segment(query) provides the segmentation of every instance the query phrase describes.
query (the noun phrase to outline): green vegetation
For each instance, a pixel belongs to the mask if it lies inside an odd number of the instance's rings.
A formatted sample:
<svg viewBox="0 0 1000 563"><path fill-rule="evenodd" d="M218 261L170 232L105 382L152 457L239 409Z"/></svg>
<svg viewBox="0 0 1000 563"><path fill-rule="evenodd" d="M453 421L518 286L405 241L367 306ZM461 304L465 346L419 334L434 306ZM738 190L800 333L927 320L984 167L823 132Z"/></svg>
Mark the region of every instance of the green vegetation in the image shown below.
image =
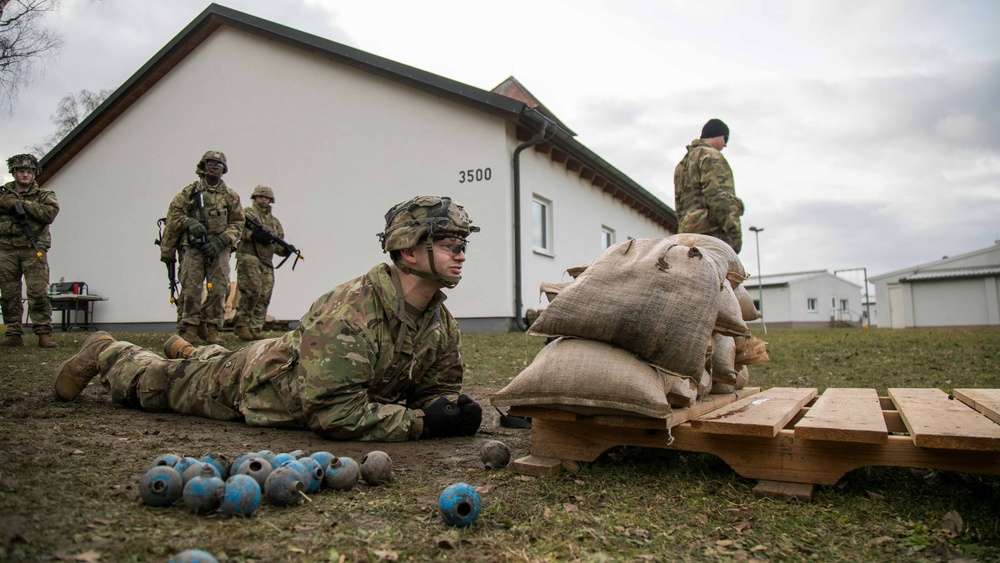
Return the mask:
<svg viewBox="0 0 1000 563"><path fill-rule="evenodd" d="M5 454L0 470L0 560L163 561L182 549L200 547L227 561L521 560L638 561L944 561L956 558L1000 562L1000 476L877 467L852 471L836 486L820 487L812 503L755 498L754 481L738 477L722 460L706 454L623 447L571 474L537 478L518 475L507 469L486 471L478 460L478 448L486 438L504 440L517 458L529 453L530 433L497 427L494 414L477 437L399 444L326 442L305 431L273 430L169 414L147 413L113 406L104 391L92 385L74 404L59 404L49 398L54 369L78 347L85 334L56 334L59 350L31 348L0 350L0 448ZM751 367L752 386L876 387L882 395L888 387L1000 387L1000 333L995 329L931 330L772 330L766 335L772 362ZM140 505L136 486L149 461L167 451L193 456L218 451L230 457L266 448L274 451L325 450L359 459L374 448L390 452L396 465L396 481L380 487L361 486L349 493L323 491L297 507L278 508L265 504L251 518L230 520L188 514L179 506L157 510ZM518 334L469 335L463 341L470 390L480 401L512 379L539 350L543 340ZM479 488L484 503L481 518L467 530L448 529L436 514L436 497L448 483L465 481ZM166 334L115 334L157 350Z"/></svg>

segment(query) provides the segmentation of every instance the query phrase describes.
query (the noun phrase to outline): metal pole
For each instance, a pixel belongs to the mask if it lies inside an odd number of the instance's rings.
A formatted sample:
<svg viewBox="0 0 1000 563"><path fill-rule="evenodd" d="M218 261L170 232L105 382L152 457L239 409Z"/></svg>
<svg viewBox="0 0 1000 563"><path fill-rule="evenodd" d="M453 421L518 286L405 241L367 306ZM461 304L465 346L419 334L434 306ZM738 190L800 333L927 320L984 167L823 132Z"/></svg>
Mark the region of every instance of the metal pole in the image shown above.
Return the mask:
<svg viewBox="0 0 1000 563"><path fill-rule="evenodd" d="M759 301L760 306L759 311L761 318L761 323L764 334L767 334L766 325L764 319L764 304L763 300L761 266L759 246L759 232L763 232L764 228L758 228L751 225L750 230L755 233L758 268L758 279Z"/></svg>
<svg viewBox="0 0 1000 563"><path fill-rule="evenodd" d="M866 313L867 321L866 328L870 328L871 324L870 305L870 300L868 286L867 270L866 267L863 267L865 285L866 309Z"/></svg>

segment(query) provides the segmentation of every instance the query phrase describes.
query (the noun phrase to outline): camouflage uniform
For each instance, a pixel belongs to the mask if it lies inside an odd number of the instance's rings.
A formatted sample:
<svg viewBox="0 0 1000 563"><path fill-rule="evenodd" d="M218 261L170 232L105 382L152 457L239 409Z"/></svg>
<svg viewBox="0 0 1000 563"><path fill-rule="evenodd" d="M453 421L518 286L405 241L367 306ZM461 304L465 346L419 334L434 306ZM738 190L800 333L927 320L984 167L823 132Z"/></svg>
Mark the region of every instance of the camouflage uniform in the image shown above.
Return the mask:
<svg viewBox="0 0 1000 563"><path fill-rule="evenodd" d="M28 302L28 316L31 322L33 332L38 335L47 335L52 333L51 319L52 307L48 298L49 274L47 252L51 245L49 226L57 216L59 209L58 199L52 191L40 189L36 181L26 192L17 193L14 181L3 185L2 192L15 194L24 209L28 225L36 235L38 251L43 255L39 258L24 234L20 226L15 223L12 211L0 209L0 298L6 332L8 336L23 335L21 320L23 313L21 293L21 281L23 276Z"/></svg>
<svg viewBox="0 0 1000 563"><path fill-rule="evenodd" d="M196 201L199 194L203 197L204 214L209 240L218 235L226 234L231 249L239 239L243 228L244 218L239 196L220 179L218 184L212 188L202 179L182 189L170 203L167 216L166 232L176 233L168 240L166 234L161 245L161 255L178 251L181 288L180 303L181 321L184 325L193 327L202 324L212 325L217 329L223 327L225 311L225 300L229 292L230 260L230 250L220 251L213 261L206 265L204 255L200 249L192 245L185 233L184 221L188 218L202 220ZM202 298L203 280L213 284L203 305Z"/></svg>
<svg viewBox="0 0 1000 563"><path fill-rule="evenodd" d="M233 353L217 345L198 348L193 359L168 360L128 342L115 342L99 354L100 379L117 403L153 411L171 411L223 420L244 420L252 426L308 428L325 438L338 440L399 441L419 438L423 430L422 408L442 397L454 401L460 392L463 376L459 328L443 303L445 296L439 291L425 310L417 314L406 311L395 266L380 264L362 276L343 284L317 299L295 329L280 337L256 341Z"/></svg>
<svg viewBox="0 0 1000 563"><path fill-rule="evenodd" d="M687 146L687 153L675 169L674 179L675 191L675 206L679 224L678 232L710 235L723 240L739 254L742 244L742 233L740 219L744 212L744 203L736 196L732 170L721 152L699 138Z"/></svg>
<svg viewBox="0 0 1000 563"><path fill-rule="evenodd" d="M289 256L288 250L271 242L263 243L254 239L254 230L248 227L244 230L236 251L237 271L237 287L239 291L239 303L233 322L235 326L247 326L252 333L261 333L274 287L274 267L272 263L272 255ZM255 200L251 206L244 208L244 215L252 217L277 238L284 239L284 234L280 221L272 214L270 206L259 206Z"/></svg>

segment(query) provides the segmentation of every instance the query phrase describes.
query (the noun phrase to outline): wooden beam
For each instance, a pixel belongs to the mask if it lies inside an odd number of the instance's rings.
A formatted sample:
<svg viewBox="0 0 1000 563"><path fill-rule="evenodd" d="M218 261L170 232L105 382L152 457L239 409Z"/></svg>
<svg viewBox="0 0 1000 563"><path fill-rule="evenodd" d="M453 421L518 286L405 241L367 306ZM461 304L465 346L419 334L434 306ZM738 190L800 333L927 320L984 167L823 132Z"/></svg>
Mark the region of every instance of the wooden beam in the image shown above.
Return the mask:
<svg viewBox="0 0 1000 563"><path fill-rule="evenodd" d="M829 388L824 392L801 420L795 424L794 430L796 438L819 440L872 443L885 443L888 438L888 430L876 389Z"/></svg>
<svg viewBox="0 0 1000 563"><path fill-rule="evenodd" d="M939 389L911 389L890 388L887 392L895 404L915 444L920 447L956 450L1000 451L1000 425L978 412L961 401L957 401Z"/></svg>
<svg viewBox="0 0 1000 563"><path fill-rule="evenodd" d="M583 169L582 163L574 159L570 159L566 164L567 169L574 172L579 172Z"/></svg>
<svg viewBox="0 0 1000 563"><path fill-rule="evenodd" d="M551 155L551 159L555 162L562 164L565 164L568 160L568 154L562 151L557 148L553 148Z"/></svg>

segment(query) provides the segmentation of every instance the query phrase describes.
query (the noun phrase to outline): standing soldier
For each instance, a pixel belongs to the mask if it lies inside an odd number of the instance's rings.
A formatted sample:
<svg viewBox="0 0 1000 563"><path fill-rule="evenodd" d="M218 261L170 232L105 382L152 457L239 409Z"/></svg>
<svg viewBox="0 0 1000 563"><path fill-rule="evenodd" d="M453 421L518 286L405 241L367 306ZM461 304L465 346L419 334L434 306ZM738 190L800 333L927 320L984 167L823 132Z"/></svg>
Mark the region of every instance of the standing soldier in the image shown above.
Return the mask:
<svg viewBox="0 0 1000 563"><path fill-rule="evenodd" d="M729 127L719 119L710 119L703 128L701 136L686 147L688 152L675 169L674 179L675 189L675 207L679 225L678 232L704 234L723 240L739 254L742 244L742 235L740 218L744 212L744 204L736 195L732 170L721 152L728 144Z"/></svg>
<svg viewBox="0 0 1000 563"><path fill-rule="evenodd" d="M272 261L272 255L286 256L290 254L289 250L274 243L273 237L285 239L281 223L271 212L271 206L275 201L273 190L268 186L258 185L251 194L252 204L244 209L244 215L254 218L268 233L249 227L245 228L236 250L237 270L237 286L239 294L239 305L234 317L235 335L243 341L259 340L263 338L262 331L274 286L274 268Z"/></svg>
<svg viewBox="0 0 1000 563"><path fill-rule="evenodd" d="M175 237L165 238L161 246L161 260L166 263L175 260L174 255L180 248L181 296L180 301L182 330L178 332L185 340L196 342L198 338L208 344L221 344L222 340L218 333L224 322L224 303L229 291L230 250L240 238L244 223L244 217L238 194L227 187L221 177L228 171L225 154L218 151L207 151L196 166L196 172L200 179L181 190L170 203L165 230L177 233ZM202 282L208 282L207 298L202 304Z"/></svg>
<svg viewBox="0 0 1000 563"><path fill-rule="evenodd" d="M42 171L36 158L29 154L19 154L7 159L8 170L15 179L0 188L0 292L6 336L0 345L7 347L23 346L21 282L23 276L28 302L28 314L34 332L38 337L38 347L49 348L57 347L51 336L52 307L48 298L49 274L47 252L51 245L49 226L58 214L59 206L55 193L40 189L34 178Z"/></svg>

